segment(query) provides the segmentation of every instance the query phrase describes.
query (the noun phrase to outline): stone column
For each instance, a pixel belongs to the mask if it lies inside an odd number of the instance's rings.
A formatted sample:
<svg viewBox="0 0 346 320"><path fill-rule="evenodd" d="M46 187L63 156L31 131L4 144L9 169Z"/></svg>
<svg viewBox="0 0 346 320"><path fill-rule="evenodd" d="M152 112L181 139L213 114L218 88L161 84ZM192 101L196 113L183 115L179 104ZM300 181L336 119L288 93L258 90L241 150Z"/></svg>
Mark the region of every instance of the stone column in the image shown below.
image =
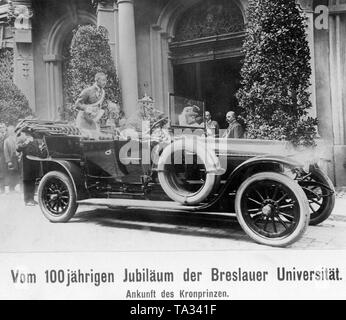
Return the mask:
<svg viewBox="0 0 346 320"><path fill-rule="evenodd" d="M331 15L329 20L330 22L330 68L331 78L331 89L332 91L331 100L333 112L334 126L334 141L336 145L344 144L345 142L343 118L344 114L343 113L341 91L341 85L340 81L341 75L341 67L340 28L340 14Z"/></svg>
<svg viewBox="0 0 346 320"><path fill-rule="evenodd" d="M46 69L46 81L48 88L47 87L48 92L47 97L48 97L47 114L47 119L52 120L59 120L59 112L63 106L63 98L62 77L61 79L62 71L62 57L54 54L44 55L43 59L45 63Z"/></svg>
<svg viewBox="0 0 346 320"><path fill-rule="evenodd" d="M119 41L119 76L122 93L122 99L124 111L127 116L134 114L137 110L138 96L138 82L137 65L136 42L134 8L133 0L118 0L118 19Z"/></svg>
<svg viewBox="0 0 346 320"><path fill-rule="evenodd" d="M118 44L118 37L117 22L118 8L117 4L115 0L107 0L109 1L99 2L97 9L97 26L102 26L106 28L108 32L109 40L109 44L111 48L113 60L117 62L118 50L117 51Z"/></svg>
<svg viewBox="0 0 346 320"><path fill-rule="evenodd" d="M114 4L114 27L115 45L115 54L114 59L117 72L118 72L119 68L119 20L118 5L116 1Z"/></svg>
<svg viewBox="0 0 346 320"><path fill-rule="evenodd" d="M330 15L329 20L330 56L330 70L331 102L333 117L334 148L335 170L336 184L339 186L346 186L346 120L345 118L346 112L345 108L346 92L344 84L345 82L346 74L344 65L346 60L345 31L345 21L346 5L339 0L335 0L329 7L329 11Z"/></svg>
<svg viewBox="0 0 346 320"><path fill-rule="evenodd" d="M15 39L14 52L14 81L17 86L24 94L28 100L30 108L34 111L36 110L35 101L35 88L34 69L33 52L32 37L31 20L29 17L28 20L18 21L15 22L15 26L18 26L15 29L15 34L14 41ZM26 6L30 12L32 4L31 0L18 1L14 0L13 2L13 6L22 5Z"/></svg>

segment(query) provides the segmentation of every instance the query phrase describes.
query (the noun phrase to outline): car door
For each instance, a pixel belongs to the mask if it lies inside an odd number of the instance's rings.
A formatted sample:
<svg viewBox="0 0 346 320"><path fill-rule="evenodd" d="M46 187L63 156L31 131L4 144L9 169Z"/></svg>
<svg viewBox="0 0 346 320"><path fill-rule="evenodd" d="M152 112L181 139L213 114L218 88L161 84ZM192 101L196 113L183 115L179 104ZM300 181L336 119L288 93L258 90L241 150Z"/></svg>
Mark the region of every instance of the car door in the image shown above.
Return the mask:
<svg viewBox="0 0 346 320"><path fill-rule="evenodd" d="M118 157L119 166L126 169L122 171L126 172L122 177L122 182L127 183L142 183L142 177L148 174L150 170L151 166L150 155L150 140L148 139L135 138L129 139L120 139L114 141L114 145L115 151Z"/></svg>

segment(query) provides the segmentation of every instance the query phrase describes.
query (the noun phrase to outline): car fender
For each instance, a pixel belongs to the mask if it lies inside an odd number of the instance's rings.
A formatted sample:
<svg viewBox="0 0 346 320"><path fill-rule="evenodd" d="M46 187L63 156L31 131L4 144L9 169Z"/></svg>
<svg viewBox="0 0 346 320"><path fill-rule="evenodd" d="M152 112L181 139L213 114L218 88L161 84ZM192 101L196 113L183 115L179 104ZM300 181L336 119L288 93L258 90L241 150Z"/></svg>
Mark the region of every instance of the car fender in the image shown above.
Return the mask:
<svg viewBox="0 0 346 320"><path fill-rule="evenodd" d="M297 168L303 168L304 164L286 156L274 155L264 155L262 156L258 156L247 160L234 169L227 178L227 181L225 187L233 186L238 187L244 179L244 174L252 168L257 168L261 165L266 167L262 170L257 170L257 172L266 171L273 169L282 167Z"/></svg>
<svg viewBox="0 0 346 320"><path fill-rule="evenodd" d="M44 176L47 172L55 170L60 171L66 174L70 179L73 185L74 190L77 196L77 200L80 200L88 198L88 192L85 183L85 178L82 171L80 167L73 162L68 160L64 160L48 158L40 158L31 156L27 156L28 159L34 161L38 161L45 164L43 172Z"/></svg>
<svg viewBox="0 0 346 320"><path fill-rule="evenodd" d="M275 163L284 165L290 167L303 167L304 165L303 163L296 160L295 159L288 156L274 155L262 155L249 159L236 168L235 170L239 169L244 166L261 163Z"/></svg>

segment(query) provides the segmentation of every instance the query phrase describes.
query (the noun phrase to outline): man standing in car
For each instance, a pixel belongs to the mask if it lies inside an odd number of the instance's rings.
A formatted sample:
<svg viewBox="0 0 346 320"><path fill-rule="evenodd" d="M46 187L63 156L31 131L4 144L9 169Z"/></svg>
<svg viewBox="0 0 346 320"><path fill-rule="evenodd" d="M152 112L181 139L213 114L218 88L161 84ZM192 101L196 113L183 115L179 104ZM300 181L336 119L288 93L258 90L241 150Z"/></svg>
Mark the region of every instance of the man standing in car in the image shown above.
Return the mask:
<svg viewBox="0 0 346 320"><path fill-rule="evenodd" d="M79 96L75 104L75 108L79 111L76 120L76 125L79 129L86 130L98 131L99 129L98 123L105 112L101 108L103 102L105 97L105 91L104 89L107 83L107 75L101 72L95 75L95 83L91 86L83 90Z"/></svg>

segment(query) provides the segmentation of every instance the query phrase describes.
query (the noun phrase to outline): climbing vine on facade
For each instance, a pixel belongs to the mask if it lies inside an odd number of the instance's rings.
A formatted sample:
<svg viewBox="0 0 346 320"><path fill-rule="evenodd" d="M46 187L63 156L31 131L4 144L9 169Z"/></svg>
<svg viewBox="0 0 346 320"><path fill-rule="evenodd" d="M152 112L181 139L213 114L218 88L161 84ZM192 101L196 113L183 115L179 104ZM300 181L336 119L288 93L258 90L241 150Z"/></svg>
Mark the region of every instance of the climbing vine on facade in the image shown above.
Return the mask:
<svg viewBox="0 0 346 320"><path fill-rule="evenodd" d="M261 139L289 140L296 145L315 145L317 119L308 116L311 105L309 89L311 73L310 52L307 40L305 18L303 14L296 4L295 0L249 0L247 33L243 48L245 56L244 62L241 72L241 88L238 92L237 97L244 116L246 120L248 138Z"/></svg>
<svg viewBox="0 0 346 320"><path fill-rule="evenodd" d="M82 90L94 83L95 74L99 72L104 72L107 76L106 96L102 107L106 110L107 116L107 107L108 101L116 102L120 102L121 97L118 79L108 40L108 35L106 29L102 27L98 27L90 25L84 25L78 27L74 32L65 64L64 79L64 97L65 101L64 108L60 113L63 120L71 120L75 118L73 107L76 100Z"/></svg>
<svg viewBox="0 0 346 320"><path fill-rule="evenodd" d="M5 49L0 49L0 117L0 123L4 123L8 125L16 125L19 120L31 115L32 115L32 110L30 109L28 100L15 84L13 81L13 50L4 48Z"/></svg>

